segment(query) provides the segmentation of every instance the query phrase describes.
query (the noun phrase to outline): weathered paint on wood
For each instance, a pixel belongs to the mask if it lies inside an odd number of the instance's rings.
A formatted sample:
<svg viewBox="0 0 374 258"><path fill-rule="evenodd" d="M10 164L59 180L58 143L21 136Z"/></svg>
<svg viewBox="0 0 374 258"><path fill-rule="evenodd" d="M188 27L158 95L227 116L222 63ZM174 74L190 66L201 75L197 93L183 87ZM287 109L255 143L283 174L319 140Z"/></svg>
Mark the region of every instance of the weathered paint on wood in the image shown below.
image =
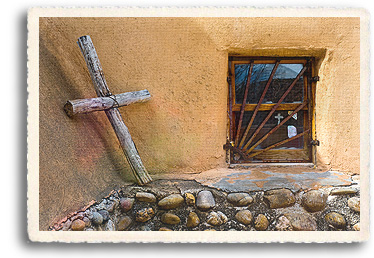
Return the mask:
<svg viewBox="0 0 374 258"><path fill-rule="evenodd" d="M110 109L104 110L117 136L124 153L132 169L134 175L140 185L148 183L152 180L142 162L131 136L119 112L118 108L114 107ZM107 85L100 62L90 36L86 35L79 38L77 42L80 48L85 60L98 97L108 97L112 95Z"/></svg>
<svg viewBox="0 0 374 258"><path fill-rule="evenodd" d="M140 91L130 92L109 96L111 97L102 97L86 99L68 100L64 107L64 109L68 116L73 116L80 113L88 113L97 111L101 111L115 107L126 106L135 103L148 101L151 97L150 93L146 90L142 90Z"/></svg>

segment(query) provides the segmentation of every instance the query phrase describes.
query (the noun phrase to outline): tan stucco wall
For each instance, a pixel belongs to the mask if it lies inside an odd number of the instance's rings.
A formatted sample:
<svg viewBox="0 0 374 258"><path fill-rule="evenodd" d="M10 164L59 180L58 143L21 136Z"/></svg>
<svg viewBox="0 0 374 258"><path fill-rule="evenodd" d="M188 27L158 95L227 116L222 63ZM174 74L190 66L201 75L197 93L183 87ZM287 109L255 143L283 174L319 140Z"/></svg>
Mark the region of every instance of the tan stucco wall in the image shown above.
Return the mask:
<svg viewBox="0 0 374 258"><path fill-rule="evenodd" d="M40 25L40 229L46 229L52 223L91 200L103 197L112 188L134 180L109 122L103 113L86 114L70 119L64 114L63 105L69 99L96 97L84 60L76 43L78 36L90 35L96 48L110 89L115 94L130 91L148 89L152 96L150 102L119 108L130 131L145 165L151 174L198 172L225 165L225 153L222 147L226 141L227 119L227 62L229 54L295 56L300 55L313 55L319 58L316 113L317 137L322 144L318 148L318 157L320 164L328 164L331 168L351 173L359 173L360 113L360 70L359 18L40 18Z"/></svg>

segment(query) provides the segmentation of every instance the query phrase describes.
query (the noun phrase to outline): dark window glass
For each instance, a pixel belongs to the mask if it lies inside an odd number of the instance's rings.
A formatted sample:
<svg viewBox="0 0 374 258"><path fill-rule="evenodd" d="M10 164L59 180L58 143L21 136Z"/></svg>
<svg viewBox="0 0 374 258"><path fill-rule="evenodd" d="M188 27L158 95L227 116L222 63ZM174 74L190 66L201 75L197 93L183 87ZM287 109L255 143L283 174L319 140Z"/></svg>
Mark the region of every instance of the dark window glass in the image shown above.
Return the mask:
<svg viewBox="0 0 374 258"><path fill-rule="evenodd" d="M235 65L235 102L238 104L242 104L247 80L248 76L249 69L249 65L247 64L241 64L239 65Z"/></svg>
<svg viewBox="0 0 374 258"><path fill-rule="evenodd" d="M264 99L262 103L265 104L273 104L277 103L297 76L303 67L303 64L280 64L277 69L273 77L273 79L267 91ZM268 80L274 67L274 64L254 64L253 66L247 100L246 101L247 104L256 104L259 102L260 98L263 93ZM249 71L249 64L240 64L235 66L235 100L236 104L242 104ZM282 103L299 103L303 102L303 92L304 88L303 77L302 75L290 92L283 101Z"/></svg>
<svg viewBox="0 0 374 258"><path fill-rule="evenodd" d="M274 75L273 79L265 96L263 103L277 103L282 96L287 90L304 66L301 64L280 64L277 69ZM289 94L285 98L281 103L299 103L303 102L303 92L304 88L303 77L302 75L293 87Z"/></svg>

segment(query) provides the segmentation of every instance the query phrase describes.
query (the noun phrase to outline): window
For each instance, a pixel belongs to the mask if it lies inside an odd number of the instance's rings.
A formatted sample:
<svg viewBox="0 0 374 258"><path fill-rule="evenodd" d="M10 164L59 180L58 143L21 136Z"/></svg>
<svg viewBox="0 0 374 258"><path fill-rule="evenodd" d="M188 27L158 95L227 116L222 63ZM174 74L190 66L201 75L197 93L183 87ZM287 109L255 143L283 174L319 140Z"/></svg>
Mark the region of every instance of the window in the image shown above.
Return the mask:
<svg viewBox="0 0 374 258"><path fill-rule="evenodd" d="M311 162L315 160L313 156L314 150L313 144L314 134L314 86L312 74L312 68L313 58L308 57L302 58L269 58L229 57L229 122L230 126L229 141L224 147L230 151L230 163L269 162Z"/></svg>

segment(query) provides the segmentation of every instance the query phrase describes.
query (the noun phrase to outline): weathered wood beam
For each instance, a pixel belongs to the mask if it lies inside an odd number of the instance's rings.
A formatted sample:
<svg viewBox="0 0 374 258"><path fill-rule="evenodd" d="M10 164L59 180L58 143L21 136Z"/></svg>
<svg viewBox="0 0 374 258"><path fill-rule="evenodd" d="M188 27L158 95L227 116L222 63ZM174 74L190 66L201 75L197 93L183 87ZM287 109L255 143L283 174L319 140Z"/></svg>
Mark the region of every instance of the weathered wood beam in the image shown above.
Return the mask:
<svg viewBox="0 0 374 258"><path fill-rule="evenodd" d="M115 107L126 106L135 103L148 101L151 97L150 93L146 90L142 90L140 91L130 92L109 96L111 97L102 97L86 99L68 100L65 105L64 109L68 116L71 117L77 114L82 113L88 113L97 111L101 111Z"/></svg>
<svg viewBox="0 0 374 258"><path fill-rule="evenodd" d="M106 114L113 127L124 153L132 169L134 175L140 185L148 183L152 180L142 162L131 136L119 112L118 108L115 107L104 111ZM90 36L86 35L79 38L77 42L80 48L85 60L96 92L98 97L108 97L112 95L107 85L100 62Z"/></svg>

